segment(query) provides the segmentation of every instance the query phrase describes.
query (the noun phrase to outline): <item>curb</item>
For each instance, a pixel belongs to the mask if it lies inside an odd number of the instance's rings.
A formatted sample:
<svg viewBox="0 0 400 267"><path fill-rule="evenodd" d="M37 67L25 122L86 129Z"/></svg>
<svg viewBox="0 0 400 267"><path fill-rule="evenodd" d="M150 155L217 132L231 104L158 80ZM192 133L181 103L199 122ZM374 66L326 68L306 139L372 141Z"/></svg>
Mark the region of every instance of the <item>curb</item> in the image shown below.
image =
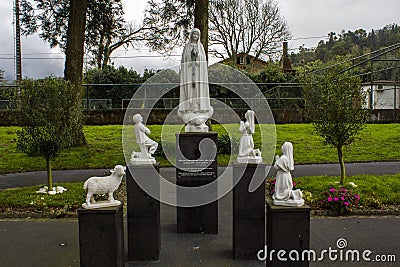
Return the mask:
<svg viewBox="0 0 400 267"><path fill-rule="evenodd" d="M311 216L316 217L352 217L363 216L367 217L376 216L400 216L400 210L398 209L389 209L385 210L355 210L350 214L346 215L342 215L337 212L328 210L312 210L311 212Z"/></svg>

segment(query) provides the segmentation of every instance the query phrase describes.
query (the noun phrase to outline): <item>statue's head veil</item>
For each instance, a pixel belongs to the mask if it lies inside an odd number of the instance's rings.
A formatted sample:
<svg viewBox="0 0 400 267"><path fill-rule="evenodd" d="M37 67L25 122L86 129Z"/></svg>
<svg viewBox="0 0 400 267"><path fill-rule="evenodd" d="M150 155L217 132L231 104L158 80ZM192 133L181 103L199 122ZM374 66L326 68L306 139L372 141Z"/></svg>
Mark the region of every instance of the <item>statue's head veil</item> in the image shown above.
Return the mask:
<svg viewBox="0 0 400 267"><path fill-rule="evenodd" d="M201 32L200 31L198 28L194 28L190 33L190 38L189 38L191 42L192 35L195 33L197 33L199 36L199 40L198 38L197 42L200 43Z"/></svg>
<svg viewBox="0 0 400 267"><path fill-rule="evenodd" d="M250 110L248 110L245 115L246 120L249 124L250 131L252 134L255 133L255 126L254 111Z"/></svg>
<svg viewBox="0 0 400 267"><path fill-rule="evenodd" d="M282 151L283 155L287 156L287 157L289 161L289 168L290 170L294 170L293 150L293 146L291 142L285 142L282 147Z"/></svg>

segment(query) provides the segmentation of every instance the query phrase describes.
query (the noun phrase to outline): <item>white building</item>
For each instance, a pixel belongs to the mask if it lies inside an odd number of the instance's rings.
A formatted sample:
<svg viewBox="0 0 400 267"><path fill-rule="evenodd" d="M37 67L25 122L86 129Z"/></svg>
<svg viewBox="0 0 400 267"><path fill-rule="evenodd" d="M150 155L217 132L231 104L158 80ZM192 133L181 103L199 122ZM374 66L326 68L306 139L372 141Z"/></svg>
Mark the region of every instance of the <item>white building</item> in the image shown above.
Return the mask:
<svg viewBox="0 0 400 267"><path fill-rule="evenodd" d="M380 81L373 81L372 86L372 109L395 109L400 108L400 83L393 81L386 81L382 80ZM371 95L371 83L363 83L362 86L362 90L367 93L366 102L366 107L371 108L371 103L370 99Z"/></svg>

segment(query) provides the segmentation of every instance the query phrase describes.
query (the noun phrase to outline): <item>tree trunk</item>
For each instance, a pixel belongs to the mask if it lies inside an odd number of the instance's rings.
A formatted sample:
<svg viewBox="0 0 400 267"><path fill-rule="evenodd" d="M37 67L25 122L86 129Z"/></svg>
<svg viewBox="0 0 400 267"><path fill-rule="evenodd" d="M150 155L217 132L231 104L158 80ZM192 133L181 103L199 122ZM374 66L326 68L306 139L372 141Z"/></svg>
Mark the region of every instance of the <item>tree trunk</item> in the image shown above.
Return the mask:
<svg viewBox="0 0 400 267"><path fill-rule="evenodd" d="M64 73L64 77L74 85L75 90L75 94L73 98L73 105L77 110L76 112L72 112L71 117L73 122L71 126L73 134L71 146L77 146L86 144L85 136L84 136L82 123L76 120L75 116L80 114L82 119L82 88L83 67L84 47L86 20L87 0L70 0L70 12L69 16L67 34L66 57Z"/></svg>
<svg viewBox="0 0 400 267"><path fill-rule="evenodd" d="M194 17L194 27L199 29L201 32L201 36L200 40L202 44L204 47L207 59L208 61L208 22L209 14L208 16L209 4L209 0L196 0L195 4Z"/></svg>
<svg viewBox="0 0 400 267"><path fill-rule="evenodd" d="M103 70L107 67L110 60L110 47L108 46L107 45L104 49L103 56L103 60L101 68Z"/></svg>
<svg viewBox="0 0 400 267"><path fill-rule="evenodd" d="M346 173L344 161L343 156L342 150L342 146L338 147L337 146L337 150L339 162L340 166L341 174L340 184L343 185L346 177Z"/></svg>
<svg viewBox="0 0 400 267"><path fill-rule="evenodd" d="M46 158L47 175L48 183L48 190L51 191L53 187L52 179L52 175L51 160L48 158Z"/></svg>

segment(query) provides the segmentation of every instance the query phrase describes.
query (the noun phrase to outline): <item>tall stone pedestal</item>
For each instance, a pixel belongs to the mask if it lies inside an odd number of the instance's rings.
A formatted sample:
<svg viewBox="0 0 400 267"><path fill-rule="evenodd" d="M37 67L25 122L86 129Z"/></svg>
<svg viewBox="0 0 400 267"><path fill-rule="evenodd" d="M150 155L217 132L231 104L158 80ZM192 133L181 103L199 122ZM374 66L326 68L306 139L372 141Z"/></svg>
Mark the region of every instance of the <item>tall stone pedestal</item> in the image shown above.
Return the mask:
<svg viewBox="0 0 400 267"><path fill-rule="evenodd" d="M145 185L153 189L159 197L160 191L159 162L155 165L128 165L126 180L127 192L128 246L128 259L131 261L141 261L158 260L159 258L161 247L160 209L160 202L149 195L138 185L137 180L141 185Z"/></svg>
<svg viewBox="0 0 400 267"><path fill-rule="evenodd" d="M109 267L113 266L120 267L125 266L124 257L124 244L123 221L123 206L122 202L119 206L99 209L78 209L79 235L80 257L80 266L100 266Z"/></svg>
<svg viewBox="0 0 400 267"><path fill-rule="evenodd" d="M233 175L234 181L240 180L233 189L233 254L235 259L242 259L257 260L257 252L265 246L265 183L262 183L260 187L255 191L251 193L249 191L249 185L253 177L266 178L266 163L253 164L239 163L233 163Z"/></svg>
<svg viewBox="0 0 400 267"><path fill-rule="evenodd" d="M205 185L216 180L218 176L217 171L217 133L211 132L209 133L180 133L176 134L177 141L176 144L177 148L176 171L176 185L186 187L197 187ZM218 234L218 200L213 202L199 207L183 207L188 199L201 199L205 195L183 194L185 193L177 188L177 233L199 233ZM217 199L217 183L206 193Z"/></svg>
<svg viewBox="0 0 400 267"><path fill-rule="evenodd" d="M309 250L310 232L310 214L311 208L305 204L301 207L294 207L276 206L272 204L272 199L267 199L267 244L268 252L274 249L277 253L280 250L285 250L287 261L282 261L277 258L277 254L274 253L271 261L267 253L267 266L273 267L282 266L309 266L308 258L304 261L290 261L288 255L291 250L296 250L299 254L301 259L303 250Z"/></svg>

